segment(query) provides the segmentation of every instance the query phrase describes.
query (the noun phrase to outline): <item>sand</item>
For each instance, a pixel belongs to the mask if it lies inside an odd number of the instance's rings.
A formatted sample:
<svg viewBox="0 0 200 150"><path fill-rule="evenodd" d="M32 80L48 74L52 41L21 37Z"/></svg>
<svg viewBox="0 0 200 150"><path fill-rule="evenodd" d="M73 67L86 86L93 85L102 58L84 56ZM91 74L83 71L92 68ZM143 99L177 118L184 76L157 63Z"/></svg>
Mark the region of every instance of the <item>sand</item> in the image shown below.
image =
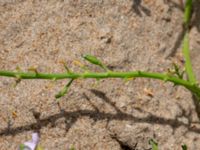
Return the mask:
<svg viewBox="0 0 200 150"><path fill-rule="evenodd" d="M31 139L31 133L40 132L40 145L46 150L65 150L72 145L78 150L142 150L151 148L148 142L151 138L159 143L160 150L181 150L181 145L186 144L190 150L196 150L200 148L200 127L199 120L192 97L190 92L182 87L174 87L173 84L151 79L138 79L126 81L122 79L105 79L98 81L91 79L75 81L70 88L69 93L60 99L60 108L55 102L55 96L67 82L67 80L58 81L42 80L23 80L15 87L15 79L0 77L0 150L16 150L19 144ZM181 51L183 32L182 26L183 14L183 9L178 0L70 0L0 0L0 70L17 70L27 71L31 67L35 67L40 72L66 72L62 62L66 62L69 68L76 72L83 72L79 64L84 64L94 71L102 71L101 69L84 61L81 55L86 54L92 54L99 58L112 70L119 71L143 70L148 71L165 72L172 66L173 61L183 67ZM191 55L193 64L197 78L200 80L200 22L200 2L196 1L190 33Z"/></svg>

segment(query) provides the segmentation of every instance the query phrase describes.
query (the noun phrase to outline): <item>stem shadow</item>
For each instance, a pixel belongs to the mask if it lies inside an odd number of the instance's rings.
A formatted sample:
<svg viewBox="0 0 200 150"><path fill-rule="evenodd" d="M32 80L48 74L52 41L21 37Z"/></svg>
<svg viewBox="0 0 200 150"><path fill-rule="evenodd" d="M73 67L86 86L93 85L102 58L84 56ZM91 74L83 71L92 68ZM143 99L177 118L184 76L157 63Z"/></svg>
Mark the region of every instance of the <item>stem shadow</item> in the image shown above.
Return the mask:
<svg viewBox="0 0 200 150"><path fill-rule="evenodd" d="M200 20L199 22L200 18L200 1L198 0L196 0L193 5L193 16L191 20L190 26L192 27L196 27L199 33L200 31Z"/></svg>
<svg viewBox="0 0 200 150"><path fill-rule="evenodd" d="M101 112L93 103L92 106L96 108L93 110L86 109L82 110L72 111L67 111L60 109L61 111L60 112L56 114L50 115L49 116L44 118L40 118L40 113L36 112L33 113L33 114L37 121L36 122L21 126L12 128L13 127L5 128L0 130L0 136L7 136L11 135L14 136L14 135L28 131L39 131L41 128L46 127L50 125L53 129L56 125L57 120L61 118L65 118L66 129L66 133L79 118L86 117L88 117L96 122L97 121L105 120L110 121L115 120L126 121L130 121L134 123L134 124L138 123L142 123L155 124L166 126L171 126L172 129L175 130L179 127L182 126L187 128L187 132L191 132L200 133L200 128L195 126L191 125L192 123L189 118L189 123L184 123L177 118L182 117L190 118L190 113L188 114L180 107L182 111L181 115L175 117L175 119L170 119L155 115L149 112L145 112L145 111L141 109L135 108L136 111L142 112L148 114L147 116L143 117L138 117L137 115L126 113L117 108L103 92L95 90L90 90L97 95L97 96L103 98L105 102L113 107L116 111L116 113L111 113ZM89 97L85 94L87 98L87 101L90 101Z"/></svg>
<svg viewBox="0 0 200 150"><path fill-rule="evenodd" d="M142 17L143 12L146 16L151 16L151 11L145 7L141 4L142 2L142 0L133 0L132 8L135 13L139 16Z"/></svg>
<svg viewBox="0 0 200 150"><path fill-rule="evenodd" d="M171 48L170 52L166 57L166 58L173 57L174 57L177 52L178 49L181 45L184 38L185 30L183 26L182 29L180 33L178 35L173 47Z"/></svg>

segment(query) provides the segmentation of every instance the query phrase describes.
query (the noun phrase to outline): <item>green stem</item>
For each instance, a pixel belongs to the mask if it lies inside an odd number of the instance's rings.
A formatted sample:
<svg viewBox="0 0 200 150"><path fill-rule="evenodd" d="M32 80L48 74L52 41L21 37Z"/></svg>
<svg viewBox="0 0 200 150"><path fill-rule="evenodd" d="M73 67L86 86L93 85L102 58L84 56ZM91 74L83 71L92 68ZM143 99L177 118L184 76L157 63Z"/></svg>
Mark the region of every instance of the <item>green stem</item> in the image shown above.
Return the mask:
<svg viewBox="0 0 200 150"><path fill-rule="evenodd" d="M194 84L196 83L196 79L193 71L190 57L189 48L189 42L188 33L186 32L184 36L183 45L183 53L185 60L185 67L188 78L189 81Z"/></svg>
<svg viewBox="0 0 200 150"><path fill-rule="evenodd" d="M190 53L189 50L190 52L189 43L189 25L191 17L192 11L192 0L187 0L186 2L184 14L184 26L185 30L183 42L183 53L185 60L185 67L188 78L188 79L192 84L196 84L197 81L196 80L195 75L193 71L190 57Z"/></svg>
<svg viewBox="0 0 200 150"><path fill-rule="evenodd" d="M191 18L192 10L192 0L187 0L185 5L184 16L184 23L187 27L189 23Z"/></svg>
<svg viewBox="0 0 200 150"><path fill-rule="evenodd" d="M0 76L12 77L17 78L17 77L21 79L51 79L56 80L68 78L74 79L81 78L93 78L97 79L108 78L135 78L139 77L146 78L160 79L158 80L168 81L172 82L177 85L181 85L194 92L194 91L200 93L200 90L188 81L178 78L178 77L166 74L149 72L138 71L126 72L112 72L112 71L101 73L90 72L82 73L49 73L51 74L46 73L42 73L26 72L19 72L5 71L1 71L0 69Z"/></svg>
<svg viewBox="0 0 200 150"><path fill-rule="evenodd" d="M185 30L183 44L183 52L185 60L185 64L186 72L188 77L188 81L177 77L173 75L158 73L149 72L137 71L123 72L119 72L109 71L105 66L101 66L108 72L99 73L93 72L77 73L73 73L68 71L67 73L48 73L28 72L16 72L0 70L0 76L12 77L20 79L51 79L55 80L68 78L72 79L71 82L75 79L80 78L93 78L97 79L108 78L135 78L139 77L146 78L150 78L157 79L174 83L176 85L182 85L200 98L200 89L196 84L196 80L195 76L193 72L192 66L190 58L189 47L189 39L188 35L189 29L189 24L191 16L192 6L192 0L187 0L185 8L184 16L184 20ZM98 65L102 65L101 62L94 57L87 55L85 59L94 64Z"/></svg>
<svg viewBox="0 0 200 150"><path fill-rule="evenodd" d="M96 79L105 78L129 78L140 77L144 77L158 79L162 80L173 81L178 84L178 83L185 82L183 83L188 83L187 81L180 79L174 76L170 76L166 74L156 73L146 72L140 71L122 72L112 72L112 71L100 73L93 72L77 73L42 73L24 72L16 72L0 70L0 76L13 77L19 77L22 79L53 79L57 80L61 79L70 78L74 79L79 78L98 78Z"/></svg>

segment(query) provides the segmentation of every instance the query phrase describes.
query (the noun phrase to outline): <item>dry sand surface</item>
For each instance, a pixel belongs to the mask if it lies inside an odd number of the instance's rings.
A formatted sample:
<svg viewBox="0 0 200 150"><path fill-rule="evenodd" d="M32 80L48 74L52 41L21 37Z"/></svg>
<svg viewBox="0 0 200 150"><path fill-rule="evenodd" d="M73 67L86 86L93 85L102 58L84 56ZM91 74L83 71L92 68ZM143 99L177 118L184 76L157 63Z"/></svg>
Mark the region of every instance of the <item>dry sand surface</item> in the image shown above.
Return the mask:
<svg viewBox="0 0 200 150"><path fill-rule="evenodd" d="M98 81L91 79L75 81L71 87L69 93L60 100L60 107L56 106L54 95L66 84L66 80L59 81L35 80L23 80L15 87L15 79L0 77L0 150L16 150L20 143L31 139L31 133L40 132L40 145L47 150L66 150L71 144L78 150L146 150L150 148L148 141L152 138L158 142L160 150L181 150L182 143L188 145L189 150L200 150L200 125L191 94L185 89L181 87L175 87L171 84L155 80L145 79L131 80L127 82L121 79L106 79ZM175 61L181 65L182 56L181 51L181 42L183 34L182 24L183 10L179 0L0 0L0 69L11 70L19 69L26 71L31 67L36 67L39 72L64 72L65 70L61 62L65 61L70 69L78 72L82 71L77 62L88 65L93 71L103 71L97 67L88 64L80 57L84 54L92 54L99 58L114 71L122 71L139 70L165 72ZM191 56L197 77L200 81L200 22L200 5L198 0L195 4L190 33L191 43Z"/></svg>

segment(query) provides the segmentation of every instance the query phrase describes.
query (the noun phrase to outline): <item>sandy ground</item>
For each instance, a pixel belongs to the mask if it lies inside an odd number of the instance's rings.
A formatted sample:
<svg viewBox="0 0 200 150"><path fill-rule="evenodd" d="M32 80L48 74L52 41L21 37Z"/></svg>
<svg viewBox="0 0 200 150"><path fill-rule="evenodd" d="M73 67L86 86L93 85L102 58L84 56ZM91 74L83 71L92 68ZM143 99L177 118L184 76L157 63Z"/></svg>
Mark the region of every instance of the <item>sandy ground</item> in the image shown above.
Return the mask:
<svg viewBox="0 0 200 150"><path fill-rule="evenodd" d="M171 84L149 79L139 79L127 81L116 79L107 79L96 81L91 79L75 81L66 96L61 99L60 108L55 103L54 95L66 84L66 80L62 81L32 80L23 80L15 87L15 79L0 77L0 150L16 150L20 143L31 139L31 134L36 131L40 133L41 138L40 145L47 150L66 150L71 144L78 150L145 150L150 148L148 141L152 138L158 142L160 150L181 150L181 145L186 144L190 150L200 149L200 126L192 96L187 90L181 87L175 87ZM91 54L96 56L112 69L118 71L140 70L164 72L171 66L172 62L176 62L182 65L181 42L183 33L182 24L183 12L179 0L84 0L0 0L0 69L11 70L19 69L26 71L31 67L36 67L39 72L64 72L65 70L61 62L65 61L72 70L82 72L77 62L88 65L90 69L97 71L103 71L87 63L80 56L84 54ZM190 34L191 42L191 56L197 77L200 81L200 51L200 13L198 9L200 4L196 1Z"/></svg>

